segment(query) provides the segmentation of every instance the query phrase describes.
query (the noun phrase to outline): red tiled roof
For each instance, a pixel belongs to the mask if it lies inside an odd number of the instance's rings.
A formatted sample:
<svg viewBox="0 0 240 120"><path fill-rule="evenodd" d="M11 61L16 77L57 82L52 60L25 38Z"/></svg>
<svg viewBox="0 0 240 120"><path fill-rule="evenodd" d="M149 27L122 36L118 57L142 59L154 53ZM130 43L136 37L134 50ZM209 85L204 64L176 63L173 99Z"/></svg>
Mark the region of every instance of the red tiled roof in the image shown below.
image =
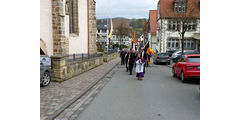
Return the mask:
<svg viewBox="0 0 240 120"><path fill-rule="evenodd" d="M159 0L158 5L159 3L159 9L160 17L168 17L181 16L184 14L179 13L175 13L174 10L174 4L175 0ZM200 0L186 0L187 2L187 9L186 16L191 17L195 17L199 19L200 19Z"/></svg>
<svg viewBox="0 0 240 120"><path fill-rule="evenodd" d="M157 23L157 10L150 10L149 12L150 26L150 30L152 35L156 35Z"/></svg>

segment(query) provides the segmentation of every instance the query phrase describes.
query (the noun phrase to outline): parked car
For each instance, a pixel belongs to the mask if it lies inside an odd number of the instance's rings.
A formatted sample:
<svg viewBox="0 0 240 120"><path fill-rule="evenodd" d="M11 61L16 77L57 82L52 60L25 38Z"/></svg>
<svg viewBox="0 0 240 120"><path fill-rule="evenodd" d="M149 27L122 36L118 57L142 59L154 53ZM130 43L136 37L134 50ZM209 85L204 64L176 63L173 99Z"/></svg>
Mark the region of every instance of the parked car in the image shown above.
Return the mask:
<svg viewBox="0 0 240 120"><path fill-rule="evenodd" d="M174 62L181 56L182 52L179 50L180 51L176 51L172 54L171 58L173 62L174 60Z"/></svg>
<svg viewBox="0 0 240 120"><path fill-rule="evenodd" d="M40 86L44 87L45 86L49 85L50 81L50 69L51 61L50 57L42 56L40 56Z"/></svg>
<svg viewBox="0 0 240 120"><path fill-rule="evenodd" d="M173 53L171 57L172 61L176 62L176 60L177 60L181 57L182 53L181 51L177 51ZM192 50L184 50L184 55L193 54L201 54L199 52Z"/></svg>
<svg viewBox="0 0 240 120"><path fill-rule="evenodd" d="M157 55L157 56L153 58L153 63L155 64L164 63L169 65L170 63L170 58L168 53L160 53L158 54Z"/></svg>
<svg viewBox="0 0 240 120"><path fill-rule="evenodd" d="M170 55L168 56L172 56L173 53L177 51L181 51L179 50L170 50L166 52Z"/></svg>
<svg viewBox="0 0 240 120"><path fill-rule="evenodd" d="M200 78L200 54L191 54L187 55L182 55L180 59L179 58L177 62L173 64L172 69L172 73L173 77L181 77L181 81L184 82L186 82L186 79L189 78Z"/></svg>

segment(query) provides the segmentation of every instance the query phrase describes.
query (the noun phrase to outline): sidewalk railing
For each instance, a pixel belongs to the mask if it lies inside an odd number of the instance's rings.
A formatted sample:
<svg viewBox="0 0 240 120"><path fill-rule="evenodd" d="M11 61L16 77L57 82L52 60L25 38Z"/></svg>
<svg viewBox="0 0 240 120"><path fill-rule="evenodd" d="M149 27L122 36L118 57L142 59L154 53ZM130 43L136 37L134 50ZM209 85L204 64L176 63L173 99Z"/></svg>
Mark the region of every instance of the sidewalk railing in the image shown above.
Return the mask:
<svg viewBox="0 0 240 120"><path fill-rule="evenodd" d="M70 62L76 61L85 60L89 59L104 56L101 54L89 54L84 53L80 54L70 54L66 56L65 57L67 63Z"/></svg>

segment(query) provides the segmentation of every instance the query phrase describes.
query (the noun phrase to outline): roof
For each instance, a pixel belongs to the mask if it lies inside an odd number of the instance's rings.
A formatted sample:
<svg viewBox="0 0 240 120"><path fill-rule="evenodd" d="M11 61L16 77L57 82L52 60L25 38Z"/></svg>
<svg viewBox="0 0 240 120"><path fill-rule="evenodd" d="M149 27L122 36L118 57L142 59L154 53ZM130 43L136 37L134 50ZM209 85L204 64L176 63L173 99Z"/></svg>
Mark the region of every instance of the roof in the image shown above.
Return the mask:
<svg viewBox="0 0 240 120"><path fill-rule="evenodd" d="M157 10L150 10L149 12L150 26L150 31L152 35L156 35L157 25Z"/></svg>
<svg viewBox="0 0 240 120"><path fill-rule="evenodd" d="M199 19L200 19L200 0L159 0L161 2L157 3L159 4L159 9L160 17L164 17L168 18L169 17L180 16L185 15L189 17L195 17ZM174 3L175 1L178 2L187 1L187 10L186 14L180 13L175 13L174 10Z"/></svg>

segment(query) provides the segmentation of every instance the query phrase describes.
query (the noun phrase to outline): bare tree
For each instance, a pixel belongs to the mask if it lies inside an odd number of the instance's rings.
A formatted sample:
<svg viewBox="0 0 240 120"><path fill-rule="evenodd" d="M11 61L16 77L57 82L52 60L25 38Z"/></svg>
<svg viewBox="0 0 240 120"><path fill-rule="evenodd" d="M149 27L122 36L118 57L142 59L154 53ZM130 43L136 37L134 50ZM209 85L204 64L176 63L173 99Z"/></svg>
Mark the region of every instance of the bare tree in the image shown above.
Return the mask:
<svg viewBox="0 0 240 120"><path fill-rule="evenodd" d="M119 41L120 39L120 49L123 49L121 48L123 39L124 36L128 36L129 34L129 29L125 24L124 22L121 22L117 29L116 34L120 37Z"/></svg>

